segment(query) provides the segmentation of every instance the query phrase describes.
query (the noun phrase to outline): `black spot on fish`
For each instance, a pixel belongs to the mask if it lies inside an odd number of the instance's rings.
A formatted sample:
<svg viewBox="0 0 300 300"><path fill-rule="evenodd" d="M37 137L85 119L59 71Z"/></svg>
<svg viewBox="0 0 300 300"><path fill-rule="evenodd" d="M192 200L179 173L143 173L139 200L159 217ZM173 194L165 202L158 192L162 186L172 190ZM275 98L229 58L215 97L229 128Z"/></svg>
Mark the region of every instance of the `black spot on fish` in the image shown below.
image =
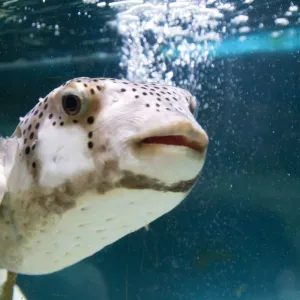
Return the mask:
<svg viewBox="0 0 300 300"><path fill-rule="evenodd" d="M87 119L87 123L89 124L93 124L94 122L94 117L93 116L89 116Z"/></svg>

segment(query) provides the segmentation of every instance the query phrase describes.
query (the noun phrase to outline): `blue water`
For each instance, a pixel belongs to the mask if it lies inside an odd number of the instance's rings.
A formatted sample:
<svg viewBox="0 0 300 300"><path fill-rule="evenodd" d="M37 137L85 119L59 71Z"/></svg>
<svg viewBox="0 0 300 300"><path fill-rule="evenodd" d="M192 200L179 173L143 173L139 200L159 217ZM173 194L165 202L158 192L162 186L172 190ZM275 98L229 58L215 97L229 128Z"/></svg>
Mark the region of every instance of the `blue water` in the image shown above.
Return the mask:
<svg viewBox="0 0 300 300"><path fill-rule="evenodd" d="M298 229L285 223L296 216L293 226L297 226L297 214L299 197L299 128L300 103L297 96L300 92L298 82L300 71L297 53L264 54L216 60L214 69L207 71L203 89L206 94L199 94L198 99L212 104L208 109L200 111L199 120L211 137L208 155L202 178L193 192L177 209L151 224L149 232L141 230L126 237L83 262L55 274L44 276L18 276L18 283L30 300L35 299L102 299L161 299L165 300L182 299L200 300L239 299L293 300L299 299L298 289L299 285L299 248L294 236ZM68 78L87 74L77 70L77 64L55 71L44 69L6 72L5 80L0 83L4 99L10 99L10 104L0 103L6 110L5 120L13 121L31 106L38 97ZM102 76L101 71L110 67L111 72L106 71L107 76L116 76L120 68L99 63L87 72L89 76ZM197 264L196 256L206 258L208 254L229 252L229 259L208 258L208 265ZM223 75L220 86L217 90L210 85L214 78L221 71ZM56 77L50 81L46 80L53 72ZM292 212L284 212L285 207Z"/></svg>
<svg viewBox="0 0 300 300"><path fill-rule="evenodd" d="M245 35L240 38L233 37L229 37L221 42L208 42L208 47L203 47L203 43L198 45L202 46L203 50L193 50L196 51L209 51L209 55L220 58L221 57L234 57L242 55L257 54L268 54L294 52L300 51L300 30L296 28L289 28L287 29L282 29L277 32L271 31L267 31L259 33L252 33ZM166 53L166 55L170 55L168 47L162 51ZM171 54L175 57L178 56L178 52L174 51L175 52Z"/></svg>
<svg viewBox="0 0 300 300"><path fill-rule="evenodd" d="M244 38L229 37L220 42L208 42L208 46L203 48L202 50L193 50L196 51L208 51L210 56L215 58L234 57L252 54L272 54L297 53L300 49L300 30L296 28L280 29L274 37L274 31L268 31L260 33L247 34ZM47 68L49 65L52 68L59 68L63 66L90 62L91 63L107 61L114 61L118 60L118 53L101 51L87 54L88 55L72 55L68 54L56 57L46 57L38 59L33 59L29 60L25 59L19 60L15 60L11 62L0 62L0 71L39 68ZM178 57L178 51L174 51L171 55L167 46L161 51L166 56L175 58ZM200 43L199 47L204 45Z"/></svg>
<svg viewBox="0 0 300 300"><path fill-rule="evenodd" d="M300 181L299 177L300 163L300 104L299 99L300 89L299 30L291 27L274 40L269 31L259 34L250 34L244 42L232 36L214 47L214 68L208 68L198 72L203 90L196 95L200 102L199 121L210 136L208 155L201 179L193 191L178 208L151 224L149 232L143 229L124 238L82 262L60 272L43 276L18 276L18 283L29 300L65 299L70 300L235 300L300 300L299 264L300 254ZM107 59L94 55L87 55L86 59L68 60L48 57L43 63L38 59L24 63L0 62L0 94L1 130L2 135L10 134L18 121L18 117L28 111L39 98L68 79L79 76L95 76L118 77L121 72L117 55Z"/></svg>

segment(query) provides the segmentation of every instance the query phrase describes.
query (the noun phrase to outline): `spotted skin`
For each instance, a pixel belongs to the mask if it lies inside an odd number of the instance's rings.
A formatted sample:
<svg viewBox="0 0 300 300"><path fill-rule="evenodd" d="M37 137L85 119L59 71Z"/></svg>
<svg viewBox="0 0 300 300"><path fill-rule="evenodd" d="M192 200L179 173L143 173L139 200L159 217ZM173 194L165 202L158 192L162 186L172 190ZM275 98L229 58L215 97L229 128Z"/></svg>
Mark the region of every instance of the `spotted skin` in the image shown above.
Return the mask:
<svg viewBox="0 0 300 300"><path fill-rule="evenodd" d="M12 137L18 140L18 155L9 179L8 191L5 195L0 208L0 244L5 246L0 247L0 267L19 273L30 274L45 274L61 270L89 256L126 235L145 226L174 208L183 200L197 180L204 164L208 139L206 133L193 117L197 104L196 99L188 92L180 88L156 84L132 83L124 80L82 77L73 79L52 91L22 118ZM192 149L186 146L155 144L144 144L144 139L156 136L182 136L197 148Z"/></svg>
<svg viewBox="0 0 300 300"><path fill-rule="evenodd" d="M60 99L49 101L57 91L56 89L44 98L40 100L38 104L23 118L18 127L17 132L13 135L22 136L24 143L24 153L27 155L34 152L37 139L37 133L44 119L48 118L53 126L66 126L74 124L78 124L87 130L89 139L93 138L93 131L88 131L90 125L94 124L94 115L98 115L100 108L100 104L97 98L97 94L101 94L104 88L104 84L108 79L102 78L97 78L93 79L87 78L79 78L68 81L60 87L62 88L68 86L75 87L79 82L85 89L89 96L90 106L89 112L79 117L75 116L71 118L68 116L63 116L63 113L55 109L59 104ZM128 81L113 79L109 79L118 86L115 92L120 93L124 93L125 98L129 94L130 96L140 100L144 103L145 107L160 112L164 110L169 111L183 111L182 103L178 103L179 97L183 97L185 104L193 114L195 111L197 103L190 93L183 89L156 84L133 83L133 87L128 87L131 83ZM89 149L93 147L93 141L89 140L88 145ZM35 169L36 163L33 158L31 165Z"/></svg>

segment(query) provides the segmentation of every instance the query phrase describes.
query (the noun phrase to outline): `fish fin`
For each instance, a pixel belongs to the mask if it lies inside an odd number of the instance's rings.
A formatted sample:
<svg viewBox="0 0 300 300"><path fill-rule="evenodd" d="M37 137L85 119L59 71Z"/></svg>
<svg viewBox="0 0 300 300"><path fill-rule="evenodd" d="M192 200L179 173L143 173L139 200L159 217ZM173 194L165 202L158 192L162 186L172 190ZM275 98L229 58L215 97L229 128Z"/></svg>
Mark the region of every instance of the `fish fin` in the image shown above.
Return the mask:
<svg viewBox="0 0 300 300"><path fill-rule="evenodd" d="M5 269L0 269L0 286L2 286L5 282L7 278L7 270Z"/></svg>
<svg viewBox="0 0 300 300"><path fill-rule="evenodd" d="M15 284L17 274L12 272L9 272L5 269L0 269L0 300L27 300L27 299L22 292L18 285Z"/></svg>
<svg viewBox="0 0 300 300"><path fill-rule="evenodd" d="M8 189L7 186L9 177L14 166L19 147L19 144L17 138L6 138L0 137L0 205L2 201L4 196Z"/></svg>
<svg viewBox="0 0 300 300"><path fill-rule="evenodd" d="M19 286L15 284L14 287L13 296L13 300L27 300L27 299L23 293L22 292Z"/></svg>

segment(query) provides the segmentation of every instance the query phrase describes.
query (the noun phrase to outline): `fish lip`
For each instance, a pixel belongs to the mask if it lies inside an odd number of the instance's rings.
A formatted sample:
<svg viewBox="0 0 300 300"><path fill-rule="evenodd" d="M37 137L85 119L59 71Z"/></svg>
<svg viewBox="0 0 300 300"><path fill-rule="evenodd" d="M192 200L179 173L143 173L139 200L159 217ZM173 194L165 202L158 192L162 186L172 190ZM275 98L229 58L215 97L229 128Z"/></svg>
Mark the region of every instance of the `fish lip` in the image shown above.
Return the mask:
<svg viewBox="0 0 300 300"><path fill-rule="evenodd" d="M172 146L183 147L188 148L202 154L206 154L208 144L209 140L207 135L204 129L185 132L168 132L168 130L163 130L151 130L151 132L139 135L132 139L132 143L138 146L151 145L168 146ZM151 139L160 139L164 137L167 139L174 137L174 139L179 139L185 143L178 144L174 143L174 144L170 143L156 142L151 143Z"/></svg>

